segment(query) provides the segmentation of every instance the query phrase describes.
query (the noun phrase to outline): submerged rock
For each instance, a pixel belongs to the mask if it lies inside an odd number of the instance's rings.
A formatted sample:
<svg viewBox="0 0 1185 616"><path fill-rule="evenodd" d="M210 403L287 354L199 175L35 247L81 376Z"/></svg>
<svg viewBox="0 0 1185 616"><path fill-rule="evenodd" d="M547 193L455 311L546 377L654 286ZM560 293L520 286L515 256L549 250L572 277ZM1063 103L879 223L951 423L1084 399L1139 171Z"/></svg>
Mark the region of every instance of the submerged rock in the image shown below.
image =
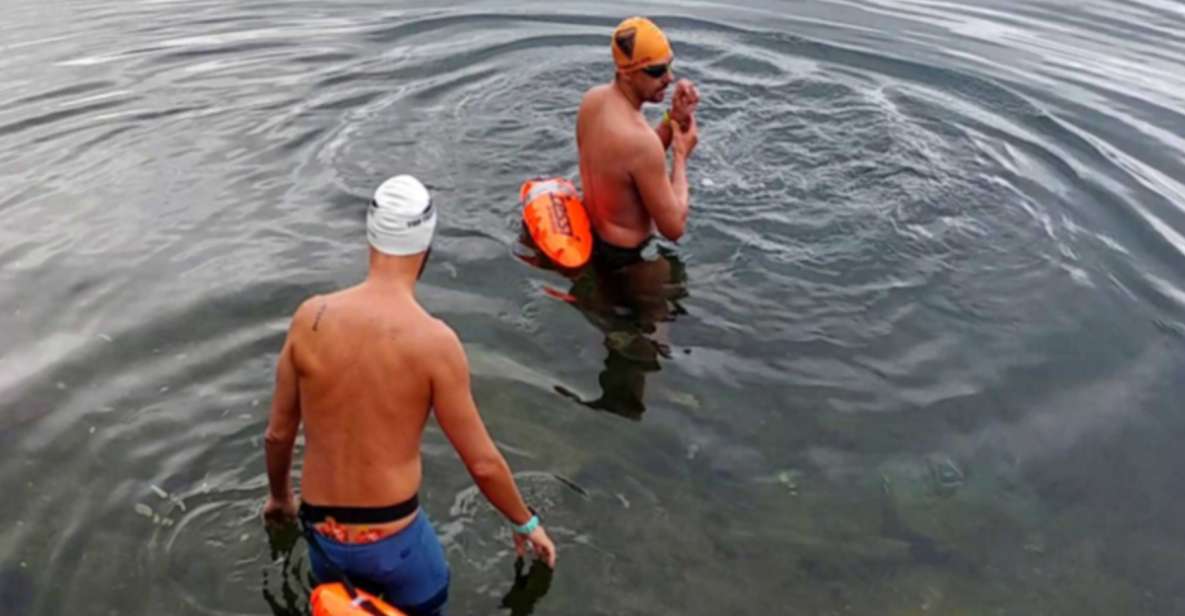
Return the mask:
<svg viewBox="0 0 1185 616"><path fill-rule="evenodd" d="M801 472L795 469L789 469L778 472L776 476L777 481L782 485L793 495L797 495L802 474Z"/></svg>
<svg viewBox="0 0 1185 616"><path fill-rule="evenodd" d="M944 454L932 454L927 460L931 482L936 493L943 495L948 495L952 494L964 485L965 479L964 473L954 460Z"/></svg>

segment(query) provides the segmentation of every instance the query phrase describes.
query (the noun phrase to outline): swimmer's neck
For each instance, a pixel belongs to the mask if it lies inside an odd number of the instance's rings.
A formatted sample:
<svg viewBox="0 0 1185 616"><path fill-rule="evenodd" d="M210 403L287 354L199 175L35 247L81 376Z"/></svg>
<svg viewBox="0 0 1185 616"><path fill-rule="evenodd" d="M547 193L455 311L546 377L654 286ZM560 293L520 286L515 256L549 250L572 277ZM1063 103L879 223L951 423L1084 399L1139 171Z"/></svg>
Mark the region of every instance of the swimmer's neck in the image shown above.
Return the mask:
<svg viewBox="0 0 1185 616"><path fill-rule="evenodd" d="M371 271L363 282L362 287L368 288L386 295L392 295L414 299L416 280L382 274Z"/></svg>
<svg viewBox="0 0 1185 616"><path fill-rule="evenodd" d="M363 285L380 291L384 293L391 293L414 298L416 285L421 271L422 255L399 257L381 254L372 249L370 255L368 272Z"/></svg>
<svg viewBox="0 0 1185 616"><path fill-rule="evenodd" d="M641 97L623 84L619 77L615 73L613 84L613 86L635 109L640 111L644 102Z"/></svg>

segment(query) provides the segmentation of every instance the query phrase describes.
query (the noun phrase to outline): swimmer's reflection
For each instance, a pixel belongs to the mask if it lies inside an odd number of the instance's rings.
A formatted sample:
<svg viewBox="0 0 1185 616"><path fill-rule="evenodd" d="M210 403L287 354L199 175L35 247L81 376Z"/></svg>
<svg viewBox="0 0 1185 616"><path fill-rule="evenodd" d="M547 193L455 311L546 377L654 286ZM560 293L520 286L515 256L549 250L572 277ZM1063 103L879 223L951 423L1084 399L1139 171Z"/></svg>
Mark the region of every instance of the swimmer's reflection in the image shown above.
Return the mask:
<svg viewBox="0 0 1185 616"><path fill-rule="evenodd" d="M551 584L553 571L539 560L533 560L529 569L524 575L524 561L521 557L516 559L514 566L515 577L513 585L502 599L500 607L510 610L510 616L527 616L533 613L536 603L547 594Z"/></svg>
<svg viewBox="0 0 1185 616"><path fill-rule="evenodd" d="M300 529L294 523L279 527L266 529L271 554L271 558L263 572L262 594L265 601L276 616L308 616L308 594L307 587L312 587L313 579L307 576L306 587L301 587L293 558L295 548L301 536ZM275 564L277 560L281 562L279 574L280 580L278 594L271 589L270 574L274 574Z"/></svg>
<svg viewBox="0 0 1185 616"><path fill-rule="evenodd" d="M575 275L573 284L566 299L603 333L607 355L598 378L601 394L597 399L586 400L560 386L556 391L592 408L639 421L645 411L645 384L647 374L661 370L659 358L670 358L670 326L677 316L686 313L678 301L688 296L686 269L674 251L658 243L653 249L644 252L654 256L639 256L625 262L594 258L594 262Z"/></svg>

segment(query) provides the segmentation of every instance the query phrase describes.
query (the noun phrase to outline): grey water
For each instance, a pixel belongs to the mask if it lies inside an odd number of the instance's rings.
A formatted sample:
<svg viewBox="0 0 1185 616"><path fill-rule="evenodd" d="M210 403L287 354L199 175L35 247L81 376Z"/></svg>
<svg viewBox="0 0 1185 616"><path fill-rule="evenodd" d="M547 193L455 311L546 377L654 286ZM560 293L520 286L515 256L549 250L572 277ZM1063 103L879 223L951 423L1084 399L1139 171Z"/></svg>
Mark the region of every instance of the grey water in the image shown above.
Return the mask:
<svg viewBox="0 0 1185 616"><path fill-rule="evenodd" d="M459 2L435 8L403 2L12 0L0 19L0 602L7 614L305 614L310 582L304 543L292 534L267 535L257 517L266 489L262 444L274 364L291 313L304 297L356 282L365 272L364 209L370 193L389 174L415 173L432 189L442 222L419 297L466 342L481 412L560 547L559 569L516 568L509 530L477 492L438 429L426 433L424 500L453 566L451 614L1185 614L1185 378L1185 5L1176 0L863 0L619 2ZM610 78L609 31L632 13L652 16L674 41L677 74L699 84L701 143L690 163L693 198L688 236L656 248L672 271L657 310L622 310L593 283L531 264L520 244L517 186L531 175L578 175L573 124L581 92Z"/></svg>

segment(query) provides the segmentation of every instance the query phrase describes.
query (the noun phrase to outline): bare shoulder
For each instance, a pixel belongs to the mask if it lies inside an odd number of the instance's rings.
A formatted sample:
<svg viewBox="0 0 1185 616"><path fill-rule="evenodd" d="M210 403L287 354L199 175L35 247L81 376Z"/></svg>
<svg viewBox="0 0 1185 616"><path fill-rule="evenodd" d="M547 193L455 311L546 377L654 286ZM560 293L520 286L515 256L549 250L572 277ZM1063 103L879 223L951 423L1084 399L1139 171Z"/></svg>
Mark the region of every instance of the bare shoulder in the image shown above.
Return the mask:
<svg viewBox="0 0 1185 616"><path fill-rule="evenodd" d="M290 324L285 345L285 351L290 359L296 363L298 371L301 371L302 358L306 356L305 351L308 347L309 336L318 323L324 313L327 302L324 296L317 295L308 298L301 303L293 314Z"/></svg>
<svg viewBox="0 0 1185 616"><path fill-rule="evenodd" d="M586 91L582 98L581 106L594 105L599 104L603 99L611 86L607 84L602 84L595 86Z"/></svg>
<svg viewBox="0 0 1185 616"><path fill-rule="evenodd" d="M454 376L468 372L468 361L461 340L455 331L442 320L435 318L430 318L420 333L420 338L425 357L430 358L428 363L433 367L432 372L438 375L446 375Z"/></svg>
<svg viewBox="0 0 1185 616"><path fill-rule="evenodd" d="M629 160L636 164L652 164L660 160L665 166L665 152L660 137L651 127L644 122L630 125L630 129L622 132L621 141L622 151L629 154Z"/></svg>
<svg viewBox="0 0 1185 616"><path fill-rule="evenodd" d="M599 115L600 110L604 108L605 92L606 86L600 85L589 89L583 96L580 103L578 111L578 127Z"/></svg>
<svg viewBox="0 0 1185 616"><path fill-rule="evenodd" d="M311 328L323 314L328 305L328 297L323 295L314 295L304 300L298 307L293 315L290 326L290 331L296 332Z"/></svg>
<svg viewBox="0 0 1185 616"><path fill-rule="evenodd" d="M442 356L447 357L454 357L458 354L463 354L463 346L457 333L446 323L440 319L431 317L422 332L425 343Z"/></svg>

